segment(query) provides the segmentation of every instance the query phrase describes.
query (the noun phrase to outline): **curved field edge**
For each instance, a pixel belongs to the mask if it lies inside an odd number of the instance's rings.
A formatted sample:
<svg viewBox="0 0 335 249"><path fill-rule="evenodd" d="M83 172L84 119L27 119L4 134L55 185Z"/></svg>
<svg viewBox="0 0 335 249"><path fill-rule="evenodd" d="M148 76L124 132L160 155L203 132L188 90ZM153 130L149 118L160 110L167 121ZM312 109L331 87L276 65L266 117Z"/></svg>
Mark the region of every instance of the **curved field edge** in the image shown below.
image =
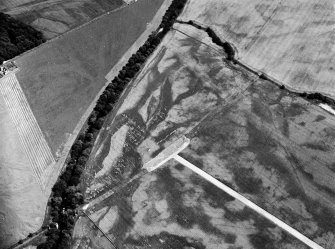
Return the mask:
<svg viewBox="0 0 335 249"><path fill-rule="evenodd" d="M134 78L141 67L160 42L160 41L168 32L174 21L182 9L186 1L180 1L174 0L167 11L157 32L150 35L146 43L131 57L126 65L113 80L100 97L97 104L89 118L87 123L88 127L84 132L80 134L77 140L71 149L71 156L66 168L54 186L51 198L49 202L50 206L51 222L55 222L59 225L59 229L51 229L47 234L47 240L42 244L54 248L68 248L71 244L71 236L76 215L76 208L83 203L83 197L80 191L77 187L80 182L80 178L91 151L98 132L101 128L108 113L112 111L117 100L126 85Z"/></svg>

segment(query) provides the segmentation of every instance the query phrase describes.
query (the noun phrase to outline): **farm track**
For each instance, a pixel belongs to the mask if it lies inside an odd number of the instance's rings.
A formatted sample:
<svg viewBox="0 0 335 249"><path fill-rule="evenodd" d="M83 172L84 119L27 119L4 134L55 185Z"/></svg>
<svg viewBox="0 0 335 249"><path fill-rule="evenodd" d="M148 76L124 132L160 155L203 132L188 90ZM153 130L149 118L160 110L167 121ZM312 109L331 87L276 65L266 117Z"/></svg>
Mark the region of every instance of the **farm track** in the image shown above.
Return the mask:
<svg viewBox="0 0 335 249"><path fill-rule="evenodd" d="M44 192L47 181L46 183L45 171L49 166L54 164L55 162L54 158L49 147L29 105L22 89L14 73L8 75L1 80L1 86L0 91L6 104L10 116L17 130L22 145L27 156L38 183Z"/></svg>

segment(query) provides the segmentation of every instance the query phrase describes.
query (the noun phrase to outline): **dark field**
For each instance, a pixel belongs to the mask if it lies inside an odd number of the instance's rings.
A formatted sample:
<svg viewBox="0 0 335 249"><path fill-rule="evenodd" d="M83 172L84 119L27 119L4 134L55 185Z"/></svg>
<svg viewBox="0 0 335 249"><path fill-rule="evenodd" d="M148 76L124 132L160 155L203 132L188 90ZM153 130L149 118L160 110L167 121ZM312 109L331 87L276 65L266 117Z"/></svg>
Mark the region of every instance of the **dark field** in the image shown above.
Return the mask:
<svg viewBox="0 0 335 249"><path fill-rule="evenodd" d="M60 151L67 138L73 131L80 118L96 95L106 82L105 76L142 33L161 5L163 0L155 1L144 0L105 16L81 28L47 44L21 57L16 61L20 69L17 76L38 122L47 139L53 152Z"/></svg>

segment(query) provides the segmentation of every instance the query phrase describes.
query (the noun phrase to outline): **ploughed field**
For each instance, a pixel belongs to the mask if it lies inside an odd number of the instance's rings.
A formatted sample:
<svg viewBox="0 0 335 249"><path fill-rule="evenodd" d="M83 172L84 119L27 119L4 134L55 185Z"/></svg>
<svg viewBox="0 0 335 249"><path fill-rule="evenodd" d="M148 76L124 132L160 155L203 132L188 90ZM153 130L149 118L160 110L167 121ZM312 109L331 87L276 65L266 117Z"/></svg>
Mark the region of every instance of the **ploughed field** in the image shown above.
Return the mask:
<svg viewBox="0 0 335 249"><path fill-rule="evenodd" d="M239 1L221 0L214 0L204 1L190 0L183 13L180 17L184 21L195 20L214 29L220 37L234 44L238 51L239 59L254 68L263 71L291 88L300 91L320 92L333 98L335 97L333 81L335 74L333 66L334 62L334 51L333 46L335 21L334 12L334 4L332 0L319 1L315 0L301 1L279 0L272 1L256 0Z"/></svg>
<svg viewBox="0 0 335 249"><path fill-rule="evenodd" d="M4 12L27 24L28 24L41 31L46 39L50 39L60 35L82 24L90 21L96 17L123 5L125 1L119 0L114 0L110 1L106 0L51 0L44 1L34 0L2 0L0 3L0 11Z"/></svg>
<svg viewBox="0 0 335 249"><path fill-rule="evenodd" d="M335 196L334 178L335 174L333 146L335 138L335 121L334 117L303 99L264 80L225 60L225 55L221 48L212 43L204 32L187 25L175 24L173 29L164 39L121 99L118 110L107 118L93 149L83 179L83 186L89 206L87 213L119 248L175 248L231 248L306 248L304 244L201 178L172 160L155 171L146 174L141 169L143 165L178 138L185 134L192 142L180 155L222 182L228 185L261 207L326 248L332 248L334 241L335 208L333 204ZM76 248L112 248L111 244L84 215L77 221L73 238Z"/></svg>

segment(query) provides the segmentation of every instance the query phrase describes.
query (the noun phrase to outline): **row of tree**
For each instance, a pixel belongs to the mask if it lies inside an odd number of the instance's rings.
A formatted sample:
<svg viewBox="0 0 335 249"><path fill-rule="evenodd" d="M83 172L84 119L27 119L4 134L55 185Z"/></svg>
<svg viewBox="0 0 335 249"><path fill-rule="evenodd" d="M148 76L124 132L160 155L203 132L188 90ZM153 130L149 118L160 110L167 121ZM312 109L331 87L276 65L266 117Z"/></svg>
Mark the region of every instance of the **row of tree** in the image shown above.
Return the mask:
<svg viewBox="0 0 335 249"><path fill-rule="evenodd" d="M0 65L5 61L10 59L22 53L39 45L45 41L41 32L28 25L25 24L13 18L6 14L0 12Z"/></svg>
<svg viewBox="0 0 335 249"><path fill-rule="evenodd" d="M227 59L230 60L234 61L235 59L235 52L232 46L227 42L222 42L220 39L213 30L209 27L205 28L191 20L187 22L179 21L181 23L186 23L191 25L199 29L201 29L205 30L210 37L211 37L213 42L218 45L222 47L227 55ZM332 99L322 94L317 92L315 93L308 93L304 92L299 94L300 96L309 100L312 100L324 103L330 105L334 107L335 105L335 100ZM262 73L258 77L264 80L268 80L272 81L266 74ZM285 85L279 85L280 89L285 89Z"/></svg>
<svg viewBox="0 0 335 249"><path fill-rule="evenodd" d="M106 88L98 100L96 105L87 122L87 129L79 135L76 141L71 148L70 155L66 168L57 181L52 190L52 194L49 200L50 218L50 222L58 224L58 228L52 228L46 233L47 239L44 243L38 245L37 249L65 249L70 247L71 243L71 236L75 222L77 213L77 207L83 204L83 196L78 187L80 179L92 149L94 141L105 120L107 114L111 112L123 90L126 86L137 73L146 60L153 52L164 36L170 29L178 16L181 12L187 0L174 0L166 12L157 31L152 33L147 40L129 60L119 73Z"/></svg>
<svg viewBox="0 0 335 249"><path fill-rule="evenodd" d="M211 37L213 42L219 46L221 46L224 50L227 55L227 59L230 60L234 60L235 56L235 52L232 46L227 42L222 42L221 40L216 34L209 26L207 29L206 27L206 31L209 36L210 37Z"/></svg>
<svg viewBox="0 0 335 249"><path fill-rule="evenodd" d="M190 20L186 22L184 21L177 21L180 23L192 25L198 29L204 30L212 40L212 42L223 48L225 52L227 55L227 60L235 61L235 52L233 48L230 43L226 42L222 42L221 40L211 28L209 27L206 28L196 23L195 21Z"/></svg>
<svg viewBox="0 0 335 249"><path fill-rule="evenodd" d="M317 93L308 93L304 92L300 94L300 96L306 98L310 100L314 100L317 101L330 105L334 107L335 105L335 100L332 99L328 97L316 92Z"/></svg>

